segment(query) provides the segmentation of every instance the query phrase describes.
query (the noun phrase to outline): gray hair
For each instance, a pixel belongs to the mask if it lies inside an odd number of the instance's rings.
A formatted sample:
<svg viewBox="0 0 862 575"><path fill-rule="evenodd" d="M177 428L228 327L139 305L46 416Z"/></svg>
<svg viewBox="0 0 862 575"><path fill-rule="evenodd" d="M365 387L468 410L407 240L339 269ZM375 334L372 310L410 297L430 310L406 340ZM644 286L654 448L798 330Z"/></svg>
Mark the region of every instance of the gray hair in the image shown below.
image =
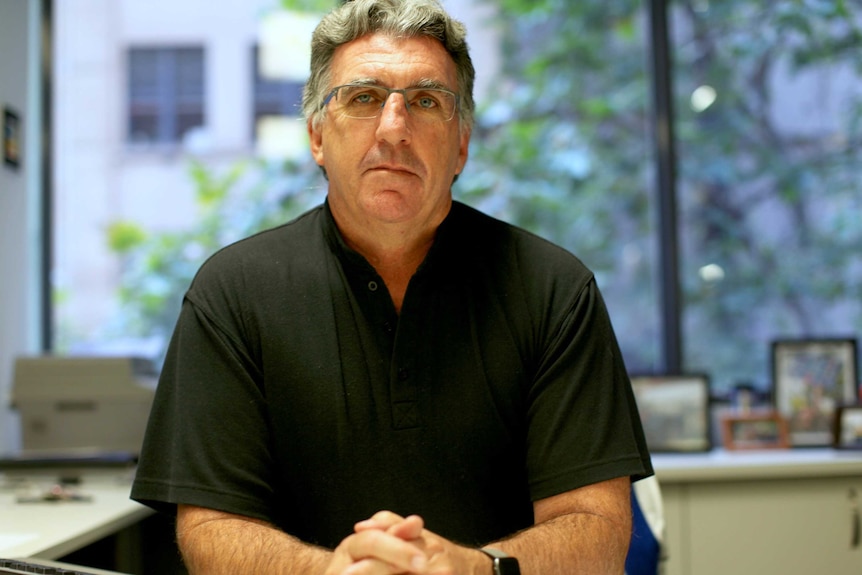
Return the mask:
<svg viewBox="0 0 862 575"><path fill-rule="evenodd" d="M326 111L320 107L330 88L332 63L336 48L371 33L380 33L403 38L429 37L438 40L446 49L455 63L460 97L459 119L463 128L472 128L475 105L473 95L475 72L466 41L466 28L462 23L450 17L437 0L350 0L325 16L314 31L311 44L311 73L303 91L302 109L304 117L317 125Z"/></svg>

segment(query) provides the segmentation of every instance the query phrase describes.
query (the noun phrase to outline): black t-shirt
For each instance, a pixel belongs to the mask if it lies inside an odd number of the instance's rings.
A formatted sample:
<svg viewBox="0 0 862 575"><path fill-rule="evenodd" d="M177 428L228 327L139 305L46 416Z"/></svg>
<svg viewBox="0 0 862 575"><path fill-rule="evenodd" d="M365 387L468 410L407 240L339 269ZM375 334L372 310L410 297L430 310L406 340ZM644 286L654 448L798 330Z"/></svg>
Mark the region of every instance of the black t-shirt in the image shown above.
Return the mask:
<svg viewBox="0 0 862 575"><path fill-rule="evenodd" d="M218 252L204 264L189 289L165 360L132 494L136 500L170 512L176 503L199 505L267 520L304 540L333 548L352 531L353 524L382 509L424 516L428 529L459 543L479 545L532 525L532 501L619 476L642 477L653 473L627 375L604 305L591 273L570 253L540 238L455 202L423 264L410 281L400 314L396 313L383 281L363 258L343 244L326 203L286 225L249 237Z"/></svg>

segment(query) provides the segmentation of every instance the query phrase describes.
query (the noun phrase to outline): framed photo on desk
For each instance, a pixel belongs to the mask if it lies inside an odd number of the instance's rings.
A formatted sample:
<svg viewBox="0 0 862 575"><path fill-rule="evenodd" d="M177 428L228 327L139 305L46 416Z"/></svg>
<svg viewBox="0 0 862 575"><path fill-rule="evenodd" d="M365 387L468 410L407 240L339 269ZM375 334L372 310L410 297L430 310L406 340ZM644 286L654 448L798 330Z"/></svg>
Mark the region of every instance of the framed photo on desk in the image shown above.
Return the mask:
<svg viewBox="0 0 862 575"><path fill-rule="evenodd" d="M709 378L703 374L661 375L634 374L630 377L649 450L653 453L672 452L701 452L710 450L712 446L710 430L709 399Z"/></svg>
<svg viewBox="0 0 862 575"><path fill-rule="evenodd" d="M750 413L743 415L725 417L722 421L723 437L723 443L726 449L731 450L756 449L779 449L788 447L788 433L786 421L782 416L773 411L761 413Z"/></svg>
<svg viewBox="0 0 862 575"><path fill-rule="evenodd" d="M836 412L834 438L834 447L837 449L843 449L862 450L862 403L839 406Z"/></svg>
<svg viewBox="0 0 862 575"><path fill-rule="evenodd" d="M856 340L851 338L778 340L772 343L773 384L775 409L787 420L789 441L790 446L828 447L832 445L834 434L834 421L838 406L858 402L857 349Z"/></svg>

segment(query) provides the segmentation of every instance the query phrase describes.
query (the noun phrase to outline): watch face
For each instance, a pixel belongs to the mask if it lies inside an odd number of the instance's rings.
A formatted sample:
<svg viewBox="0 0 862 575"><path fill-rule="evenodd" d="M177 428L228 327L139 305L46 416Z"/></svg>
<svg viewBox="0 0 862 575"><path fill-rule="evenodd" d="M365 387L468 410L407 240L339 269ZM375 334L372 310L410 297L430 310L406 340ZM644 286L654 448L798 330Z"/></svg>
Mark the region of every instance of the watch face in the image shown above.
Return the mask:
<svg viewBox="0 0 862 575"><path fill-rule="evenodd" d="M495 558L495 575L520 575L520 571L519 564L516 558L509 557Z"/></svg>

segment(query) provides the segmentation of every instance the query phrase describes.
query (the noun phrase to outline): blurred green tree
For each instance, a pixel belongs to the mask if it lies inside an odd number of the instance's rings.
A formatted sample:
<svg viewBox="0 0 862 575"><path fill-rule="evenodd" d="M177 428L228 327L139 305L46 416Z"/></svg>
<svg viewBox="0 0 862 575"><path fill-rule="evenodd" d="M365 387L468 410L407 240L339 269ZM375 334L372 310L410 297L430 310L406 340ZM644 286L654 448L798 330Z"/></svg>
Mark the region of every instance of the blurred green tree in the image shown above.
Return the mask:
<svg viewBox="0 0 862 575"><path fill-rule="evenodd" d="M768 380L768 338L859 331L862 321L862 169L859 146L862 139L862 7L854 2L721 0L679 0L671 3L675 48L673 74L679 159L679 202L686 370L709 372L721 391L740 379ZM569 248L597 273L631 371L661 371L660 324L651 103L646 4L636 0L477 0L493 9L503 65L493 80L492 96L480 103L468 167L455 186L456 197ZM186 232L141 235L128 221L112 228L112 241L125 265L121 295L126 316L123 327L141 335L170 333L182 293L202 259L227 242L290 219L323 197L318 169L311 163L279 166L250 162L220 177L198 164L192 167L201 213ZM817 88L825 77L841 86L841 102L821 101ZM812 93L809 109L794 108L787 95L802 90ZM254 175L255 185L239 184Z"/></svg>
<svg viewBox="0 0 862 575"><path fill-rule="evenodd" d="M188 228L176 231L148 232L133 222L119 221L109 226L107 234L110 247L121 259L123 271L118 297L123 310L112 330L122 337L157 338L163 342L158 359L160 361L180 308L183 295L201 264L221 247L257 232L283 224L322 201L323 193L322 174L312 161L275 163L258 160L248 160L237 163L224 174L216 173L201 162L193 161L188 168L193 183L198 211Z"/></svg>

